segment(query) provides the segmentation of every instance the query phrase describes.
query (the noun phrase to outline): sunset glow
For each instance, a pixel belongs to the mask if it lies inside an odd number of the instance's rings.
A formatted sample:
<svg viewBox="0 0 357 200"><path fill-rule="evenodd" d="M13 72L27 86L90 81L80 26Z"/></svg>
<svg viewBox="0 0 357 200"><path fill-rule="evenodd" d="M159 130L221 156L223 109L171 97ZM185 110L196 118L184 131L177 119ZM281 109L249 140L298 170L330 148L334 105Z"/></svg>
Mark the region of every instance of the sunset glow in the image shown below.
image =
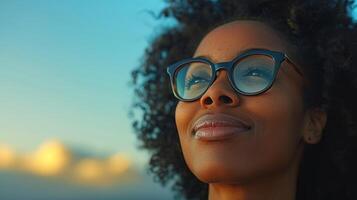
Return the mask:
<svg viewBox="0 0 357 200"><path fill-rule="evenodd" d="M121 179L131 167L134 167L128 155L122 152L110 155L104 158L92 157L79 157L68 147L56 139L51 139L43 143L33 152L21 154L16 154L9 145L0 145L0 170L3 169L26 172L35 175L47 177L59 177L82 184L111 184Z"/></svg>
<svg viewBox="0 0 357 200"><path fill-rule="evenodd" d="M15 161L15 153L8 145L4 145L0 144L0 169L3 168L8 168L14 165Z"/></svg>
<svg viewBox="0 0 357 200"><path fill-rule="evenodd" d="M25 157L24 161L25 166L32 172L36 173L40 175L51 176L60 174L69 164L71 158L70 153L63 144L56 140L52 140L44 143L33 153Z"/></svg>

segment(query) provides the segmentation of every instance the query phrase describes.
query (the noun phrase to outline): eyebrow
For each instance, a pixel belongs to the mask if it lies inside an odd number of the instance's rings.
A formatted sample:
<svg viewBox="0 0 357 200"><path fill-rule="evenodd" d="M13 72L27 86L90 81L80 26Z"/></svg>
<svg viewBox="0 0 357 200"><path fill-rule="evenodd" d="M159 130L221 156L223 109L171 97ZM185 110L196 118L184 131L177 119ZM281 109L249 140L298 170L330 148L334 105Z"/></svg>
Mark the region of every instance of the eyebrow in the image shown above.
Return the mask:
<svg viewBox="0 0 357 200"><path fill-rule="evenodd" d="M264 48L260 48L254 47L256 48L249 48L241 50L237 53L235 55L233 59L230 60L232 60L239 56L240 55L249 51L254 50L266 50L273 51L270 49ZM208 55L203 55L199 56L195 56L191 58L205 58L210 60L213 61L214 59ZM215 62L218 63L220 62Z"/></svg>

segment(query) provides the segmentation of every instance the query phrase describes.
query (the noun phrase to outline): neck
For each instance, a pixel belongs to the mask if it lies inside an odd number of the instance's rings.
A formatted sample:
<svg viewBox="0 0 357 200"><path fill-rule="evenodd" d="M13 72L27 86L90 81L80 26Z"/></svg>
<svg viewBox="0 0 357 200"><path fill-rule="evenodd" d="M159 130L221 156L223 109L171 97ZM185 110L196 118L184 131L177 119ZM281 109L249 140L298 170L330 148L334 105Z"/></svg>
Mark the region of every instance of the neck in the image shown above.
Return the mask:
<svg viewBox="0 0 357 200"><path fill-rule="evenodd" d="M209 183L209 200L295 200L297 178L298 172L299 163L299 159L296 159L287 169L283 170L278 174L272 175L242 184L230 183Z"/></svg>

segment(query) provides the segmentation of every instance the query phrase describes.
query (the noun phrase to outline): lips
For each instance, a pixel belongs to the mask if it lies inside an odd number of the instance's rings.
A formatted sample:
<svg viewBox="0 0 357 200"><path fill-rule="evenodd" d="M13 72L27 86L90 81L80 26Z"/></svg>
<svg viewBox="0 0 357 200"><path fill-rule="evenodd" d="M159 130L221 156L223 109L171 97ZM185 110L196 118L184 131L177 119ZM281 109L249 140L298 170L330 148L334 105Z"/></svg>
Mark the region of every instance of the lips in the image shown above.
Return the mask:
<svg viewBox="0 0 357 200"><path fill-rule="evenodd" d="M218 113L214 114L210 114L204 115L197 120L193 125L193 130L192 128L193 134L195 139L211 141L217 140L221 140L230 138L230 137L238 135L238 133L243 133L248 131L252 128L248 123L239 118L225 114Z"/></svg>

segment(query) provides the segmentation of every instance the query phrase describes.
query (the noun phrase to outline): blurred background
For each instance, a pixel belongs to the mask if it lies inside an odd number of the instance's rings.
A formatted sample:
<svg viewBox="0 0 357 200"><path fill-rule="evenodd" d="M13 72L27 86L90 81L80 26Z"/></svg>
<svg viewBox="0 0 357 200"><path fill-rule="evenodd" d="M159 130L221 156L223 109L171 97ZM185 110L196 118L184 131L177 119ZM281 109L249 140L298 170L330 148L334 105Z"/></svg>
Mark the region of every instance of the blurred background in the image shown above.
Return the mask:
<svg viewBox="0 0 357 200"><path fill-rule="evenodd" d="M139 66L145 49L153 38L165 28L176 22L155 18L166 3L161 0L46 0L0 0L0 200L12 200L33 199L82 200L99 199L103 200L126 199L174 199L169 187L163 187L153 181L153 177L147 174L147 163L149 155L137 148L139 144L132 128L129 113L134 96L130 83L132 70Z"/></svg>
<svg viewBox="0 0 357 200"><path fill-rule="evenodd" d="M146 174L148 156L147 152L138 150L138 142L131 126L132 121L128 116L133 98L133 89L130 85L131 71L140 64L145 49L153 38L165 27L173 23L154 18L166 4L160 0L60 0L0 0L0 200L45 199L103 199L173 199L168 187L164 188L154 182L152 177Z"/></svg>

